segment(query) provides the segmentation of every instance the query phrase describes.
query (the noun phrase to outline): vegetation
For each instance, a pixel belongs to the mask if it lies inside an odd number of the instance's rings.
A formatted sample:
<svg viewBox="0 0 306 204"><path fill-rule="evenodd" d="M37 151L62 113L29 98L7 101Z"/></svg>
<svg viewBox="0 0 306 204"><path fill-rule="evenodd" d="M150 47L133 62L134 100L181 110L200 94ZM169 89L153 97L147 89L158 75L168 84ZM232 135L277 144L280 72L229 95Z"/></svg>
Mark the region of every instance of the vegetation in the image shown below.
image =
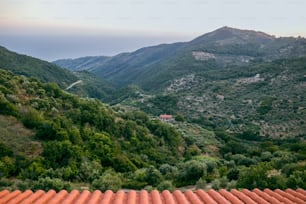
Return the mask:
<svg viewBox="0 0 306 204"><path fill-rule="evenodd" d="M0 68L5 69L17 74L26 76L39 78L43 82L53 82L59 85L60 87L65 88L70 84L77 81L77 77L73 75L70 71L65 70L53 64L31 57L25 55L21 55L10 51L5 48L0 46Z"/></svg>
<svg viewBox="0 0 306 204"><path fill-rule="evenodd" d="M132 100L120 102L123 104L132 106L152 115L158 115L164 113L176 115L181 115L187 122L196 123L207 129L215 130L221 128L238 134L242 137L249 137L253 138L259 136L278 138L282 138L305 137L306 125L306 113L304 108L306 105L304 98L305 71L306 57L295 59L284 59L268 62L250 64L247 66L240 66L228 65L224 70L216 69L204 70L198 74L188 75L181 78L171 80L171 84L165 89L157 94L147 93L140 97L136 97Z"/></svg>
<svg viewBox="0 0 306 204"><path fill-rule="evenodd" d="M64 188L69 190L76 186L87 186L92 189L99 189L104 191L108 189L116 190L121 188L148 189L156 188L160 190L191 185L203 188L210 183L213 188L230 188L234 187L249 188L288 188L305 187L305 171L306 145L302 138L283 140L271 140L267 138L255 138L230 134L222 130L210 131L201 128L184 122L179 122L171 126L152 118L140 111L127 112L120 108L113 109L95 99L82 99L62 91L57 85L50 83L42 83L36 79L18 76L1 69L0 79L1 91L0 103L4 105L1 113L0 122L4 134L0 144L0 183L2 188L19 189L51 189L59 190Z"/></svg>

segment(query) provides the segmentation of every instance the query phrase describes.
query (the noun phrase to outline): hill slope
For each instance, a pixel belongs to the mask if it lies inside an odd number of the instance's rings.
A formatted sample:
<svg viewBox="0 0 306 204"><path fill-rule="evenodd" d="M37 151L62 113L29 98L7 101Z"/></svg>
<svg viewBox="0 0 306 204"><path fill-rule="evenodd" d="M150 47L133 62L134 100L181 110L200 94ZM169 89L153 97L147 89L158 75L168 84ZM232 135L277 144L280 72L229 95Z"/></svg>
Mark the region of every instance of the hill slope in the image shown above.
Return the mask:
<svg viewBox="0 0 306 204"><path fill-rule="evenodd" d="M294 59L284 59L244 66L228 66L222 70L216 69L208 70L202 73L185 75L183 77L172 80L170 85L157 95L145 96L136 98L137 103L132 105L152 114L161 114L166 112L174 114L182 114L190 121L198 123L205 127L226 129L235 132L243 132L250 131L263 136L280 137L294 137L298 136L305 137L306 125L306 104L304 99L306 78L306 57Z"/></svg>
<svg viewBox="0 0 306 204"><path fill-rule="evenodd" d="M10 51L5 48L0 46L0 68L5 69L11 71L16 74L25 76L30 77L34 77L44 82L51 82L55 83L61 87L62 89L66 89L70 85L80 80L83 82L68 90L71 93L73 93L83 97L97 98L102 100L107 101L111 94L114 90L113 86L109 83L97 77L91 73L85 71L73 72L69 71L51 63L35 58L29 56L23 55Z"/></svg>
<svg viewBox="0 0 306 204"><path fill-rule="evenodd" d="M57 84L63 88L65 88L70 84L74 82L78 79L72 72L68 71L48 62L28 56L19 54L14 52L12 52L5 48L0 46L0 68L8 70L13 72L13 73L30 77L35 77L39 79L44 82L53 82Z"/></svg>

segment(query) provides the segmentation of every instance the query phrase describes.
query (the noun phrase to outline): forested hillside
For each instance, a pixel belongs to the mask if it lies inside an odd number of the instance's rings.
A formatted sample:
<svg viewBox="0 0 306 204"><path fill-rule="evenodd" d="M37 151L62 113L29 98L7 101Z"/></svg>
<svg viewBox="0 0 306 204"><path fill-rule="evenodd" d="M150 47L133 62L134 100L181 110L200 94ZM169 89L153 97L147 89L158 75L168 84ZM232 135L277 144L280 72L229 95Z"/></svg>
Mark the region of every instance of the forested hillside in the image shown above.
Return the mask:
<svg viewBox="0 0 306 204"><path fill-rule="evenodd" d="M66 89L70 85L78 81L82 81L72 88L66 91L79 95L83 97L96 98L104 101L108 101L111 95L114 90L113 85L106 81L96 77L95 75L87 71L80 71L72 72L67 70L48 62L35 58L29 56L23 55L10 51L5 48L0 46L0 68L7 70L19 75L23 75L29 77L34 77L38 79L43 82L50 82L55 83L61 87L62 89Z"/></svg>
<svg viewBox="0 0 306 204"><path fill-rule="evenodd" d="M8 70L13 72L13 73L30 77L34 77L38 78L43 82L52 82L57 83L60 87L65 88L70 84L77 81L77 77L70 72L55 65L48 62L37 59L29 56L23 55L10 51L5 48L0 46L0 68Z"/></svg>
<svg viewBox="0 0 306 204"><path fill-rule="evenodd" d="M108 189L116 190L120 188L139 189L145 188L149 189L156 188L160 190L192 185L198 188L205 188L208 184L214 188L273 188L305 188L305 170L306 148L303 138L276 140L271 140L267 138L231 134L221 130L210 131L184 122L178 122L170 125L139 111L127 112L119 107L113 108L106 105L95 99L80 98L65 92L53 83L43 83L36 79L15 75L10 72L0 70L0 128L1 132L0 153L0 188L44 190L53 189L58 190L63 189L80 188L100 189L104 191Z"/></svg>

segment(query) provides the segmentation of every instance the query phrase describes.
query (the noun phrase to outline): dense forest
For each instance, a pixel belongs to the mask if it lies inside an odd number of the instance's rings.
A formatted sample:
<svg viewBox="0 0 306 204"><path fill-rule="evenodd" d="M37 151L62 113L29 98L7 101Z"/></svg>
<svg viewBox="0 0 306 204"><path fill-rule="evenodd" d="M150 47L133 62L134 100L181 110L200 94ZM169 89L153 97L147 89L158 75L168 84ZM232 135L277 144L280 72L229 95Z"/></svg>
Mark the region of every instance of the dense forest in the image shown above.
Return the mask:
<svg viewBox="0 0 306 204"><path fill-rule="evenodd" d="M0 69L0 188L13 189L41 189L45 190L52 189L99 189L103 191L108 189L117 190L122 188L127 189L164 189L185 188L190 185L196 188L261 188L306 188L306 145L303 136L287 139L271 139L259 136L256 132L231 133L219 128L209 130L201 129L201 137L187 130L188 124L183 117L177 117L178 121L173 124L164 123L157 118L140 111L127 110L119 106L112 107L92 98L81 98L66 92L53 83L44 83L37 79L20 76Z"/></svg>

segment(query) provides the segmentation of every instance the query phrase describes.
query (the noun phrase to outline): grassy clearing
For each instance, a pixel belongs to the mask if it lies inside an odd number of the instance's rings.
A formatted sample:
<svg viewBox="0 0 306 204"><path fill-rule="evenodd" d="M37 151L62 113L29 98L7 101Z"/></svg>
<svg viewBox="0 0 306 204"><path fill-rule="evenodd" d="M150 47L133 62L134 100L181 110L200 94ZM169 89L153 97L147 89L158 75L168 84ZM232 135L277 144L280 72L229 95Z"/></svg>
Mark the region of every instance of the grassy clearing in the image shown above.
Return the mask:
<svg viewBox="0 0 306 204"><path fill-rule="evenodd" d="M41 143L37 141L34 141L34 132L24 127L22 123L20 122L15 118L11 116L6 116L0 115L0 141L7 145L8 146L13 150L15 154L19 154L21 153L25 155L30 158L32 158L40 154L41 150L42 150Z"/></svg>

